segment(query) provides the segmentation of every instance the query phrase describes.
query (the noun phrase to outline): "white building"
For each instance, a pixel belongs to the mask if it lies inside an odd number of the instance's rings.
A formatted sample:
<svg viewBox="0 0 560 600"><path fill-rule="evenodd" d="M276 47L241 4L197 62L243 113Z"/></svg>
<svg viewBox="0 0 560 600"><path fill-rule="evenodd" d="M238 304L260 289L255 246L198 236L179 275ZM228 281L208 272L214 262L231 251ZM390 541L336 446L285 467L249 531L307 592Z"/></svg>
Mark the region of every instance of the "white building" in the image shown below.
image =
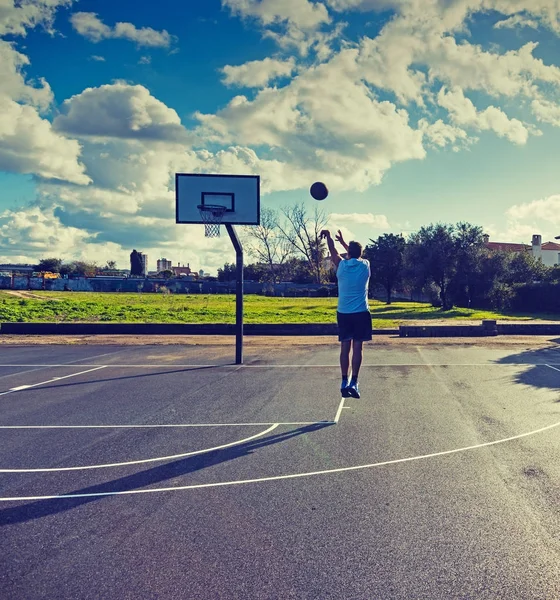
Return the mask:
<svg viewBox="0 0 560 600"><path fill-rule="evenodd" d="M167 270L172 270L172 261L165 258L162 258L157 260L157 271L160 272Z"/></svg>
<svg viewBox="0 0 560 600"><path fill-rule="evenodd" d="M543 244L541 235L532 235L532 244L531 249L534 257L541 260L545 266L551 266L560 265L560 244L550 241Z"/></svg>

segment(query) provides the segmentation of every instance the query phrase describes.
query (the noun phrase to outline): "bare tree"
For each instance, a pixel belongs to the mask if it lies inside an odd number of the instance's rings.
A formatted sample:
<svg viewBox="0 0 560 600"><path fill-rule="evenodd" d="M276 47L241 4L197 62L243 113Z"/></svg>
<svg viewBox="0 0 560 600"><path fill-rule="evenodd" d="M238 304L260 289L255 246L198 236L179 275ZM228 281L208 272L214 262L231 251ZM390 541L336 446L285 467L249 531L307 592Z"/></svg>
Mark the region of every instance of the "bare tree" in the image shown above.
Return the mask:
<svg viewBox="0 0 560 600"><path fill-rule="evenodd" d="M249 254L260 263L266 265L267 271L267 279L271 282L277 282L281 279L282 275L279 265L283 265L293 252L291 245L282 233L279 225L278 212L269 208L262 208L261 213L260 225L244 227L244 232L249 240L247 246Z"/></svg>
<svg viewBox="0 0 560 600"><path fill-rule="evenodd" d="M320 238L320 231L326 227L328 220L324 211L316 206L313 211L312 216L308 215L307 209L303 203L281 209L287 221L278 225L283 236L296 253L303 255L307 262L315 283L322 283L326 277L326 270L323 263L325 254L325 247Z"/></svg>

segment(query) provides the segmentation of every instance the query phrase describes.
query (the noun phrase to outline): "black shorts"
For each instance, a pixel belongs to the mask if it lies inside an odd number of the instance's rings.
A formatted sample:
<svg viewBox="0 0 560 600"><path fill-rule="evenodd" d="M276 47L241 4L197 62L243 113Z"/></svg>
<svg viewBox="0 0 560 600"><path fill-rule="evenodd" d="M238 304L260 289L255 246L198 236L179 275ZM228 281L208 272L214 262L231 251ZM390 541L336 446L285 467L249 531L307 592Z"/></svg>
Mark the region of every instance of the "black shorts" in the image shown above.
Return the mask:
<svg viewBox="0 0 560 600"><path fill-rule="evenodd" d="M339 331L339 340L340 342L353 340L358 341L368 341L372 339L372 319L370 311L355 313L343 313L337 312L337 320Z"/></svg>

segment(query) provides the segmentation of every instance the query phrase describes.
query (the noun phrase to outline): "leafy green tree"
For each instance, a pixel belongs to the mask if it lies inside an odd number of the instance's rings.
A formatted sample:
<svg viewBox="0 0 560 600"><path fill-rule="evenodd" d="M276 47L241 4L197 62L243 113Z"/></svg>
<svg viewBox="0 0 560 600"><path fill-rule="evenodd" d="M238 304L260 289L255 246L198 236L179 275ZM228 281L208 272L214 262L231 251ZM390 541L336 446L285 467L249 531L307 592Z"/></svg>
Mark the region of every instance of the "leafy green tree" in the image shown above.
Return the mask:
<svg viewBox="0 0 560 600"><path fill-rule="evenodd" d="M411 234L407 246L407 259L415 278L426 284L433 282L438 288L442 310L449 310L453 304L447 289L456 272L457 259L456 254L456 245L454 237L455 227L451 224L439 224L423 227L416 233Z"/></svg>
<svg viewBox="0 0 560 600"><path fill-rule="evenodd" d="M34 267L35 271L46 272L59 273L62 265L62 259L56 258L46 258L40 260L38 264Z"/></svg>
<svg viewBox="0 0 560 600"><path fill-rule="evenodd" d="M364 255L370 262L371 272L370 285L379 284L385 288L387 296L386 304L391 304L392 300L392 292L402 281L403 272L404 254L406 243L403 237L399 235L389 234L384 234L376 240L370 240L371 244L367 245L364 251Z"/></svg>
<svg viewBox="0 0 560 600"><path fill-rule="evenodd" d="M169 279L175 276L172 270L167 269L165 270L164 270L160 273L161 277L166 278L164 279Z"/></svg>
<svg viewBox="0 0 560 600"><path fill-rule="evenodd" d="M236 265L232 263L226 263L223 268L218 268L218 273L217 280L221 282L234 281L236 280Z"/></svg>
<svg viewBox="0 0 560 600"><path fill-rule="evenodd" d="M107 261L106 265L103 268L103 270L116 270L117 268L116 262L114 261Z"/></svg>
<svg viewBox="0 0 560 600"><path fill-rule="evenodd" d="M83 261L75 261L63 264L60 269L60 273L63 275L70 275L82 277L90 277L94 276L97 272L97 267L96 263L91 263Z"/></svg>
<svg viewBox="0 0 560 600"><path fill-rule="evenodd" d="M269 270L267 266L263 264L257 263L252 264L244 266L244 280L262 282L270 281L269 276Z"/></svg>
<svg viewBox="0 0 560 600"><path fill-rule="evenodd" d="M506 267L506 271L504 279L506 283L510 284L521 283L532 283L537 281L541 281L546 278L546 272L547 268L543 265L542 261L533 257L533 255L528 251L526 252L518 252L510 254Z"/></svg>
<svg viewBox="0 0 560 600"><path fill-rule="evenodd" d="M449 289L456 304L460 306L470 307L476 294L476 287L480 280L479 274L481 269L483 257L486 251L484 244L483 228L467 223L461 222L456 225L454 234L456 263L455 274L450 283Z"/></svg>

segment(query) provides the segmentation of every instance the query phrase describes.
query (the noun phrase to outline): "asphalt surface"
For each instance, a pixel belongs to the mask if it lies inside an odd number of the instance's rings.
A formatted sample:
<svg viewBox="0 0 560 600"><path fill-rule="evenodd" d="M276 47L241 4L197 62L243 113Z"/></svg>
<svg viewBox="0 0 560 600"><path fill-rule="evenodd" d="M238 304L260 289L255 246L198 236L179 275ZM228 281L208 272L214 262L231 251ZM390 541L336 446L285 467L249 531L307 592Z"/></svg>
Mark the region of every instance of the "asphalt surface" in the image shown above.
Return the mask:
<svg viewBox="0 0 560 600"><path fill-rule="evenodd" d="M560 346L417 345L413 342L405 346L367 347L360 378L362 398L340 400L337 345L280 344L248 351L243 366L232 365L231 348L216 346L0 346L0 597L8 599L170 598L425 599L560 599Z"/></svg>

